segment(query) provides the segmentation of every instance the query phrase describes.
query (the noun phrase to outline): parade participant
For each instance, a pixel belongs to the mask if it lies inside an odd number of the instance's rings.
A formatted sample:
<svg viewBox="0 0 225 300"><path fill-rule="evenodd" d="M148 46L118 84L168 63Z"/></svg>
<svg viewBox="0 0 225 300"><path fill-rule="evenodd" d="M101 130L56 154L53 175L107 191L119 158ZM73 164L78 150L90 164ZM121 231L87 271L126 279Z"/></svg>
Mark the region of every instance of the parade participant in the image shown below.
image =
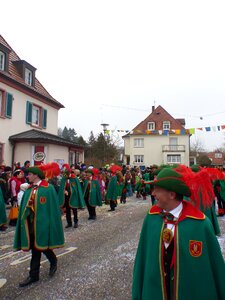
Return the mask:
<svg viewBox="0 0 225 300"><path fill-rule="evenodd" d="M67 228L72 227L72 223L71 210L73 211L74 221L74 228L78 228L78 208L83 208L85 207L85 203L82 190L81 185L79 180L74 172L71 172L71 170L68 164L65 164L61 167L63 167L63 174L60 185L58 194L60 207L61 206L66 208L66 215L67 225L64 227Z"/></svg>
<svg viewBox="0 0 225 300"><path fill-rule="evenodd" d="M200 204L198 208L208 217L211 222L212 223L215 234L215 235L219 236L220 234L220 229L216 214L215 209L214 203L215 201L215 196L213 200L212 198L212 205L209 207L204 207L202 203L200 201ZM219 178L223 179L224 178L224 174L219 170L215 168L206 168L207 172L211 179L213 186L213 181L218 180L219 180ZM201 167L197 165L193 165L192 164L191 169L193 172L199 172L201 169ZM214 191L215 193L215 190Z"/></svg>
<svg viewBox="0 0 225 300"><path fill-rule="evenodd" d="M27 251L31 249L32 253L29 276L26 280L20 283L20 287L24 287L39 280L39 276L41 253L43 252L49 261L50 265L49 276L52 277L57 269L57 259L53 249L65 246L64 245L64 237L59 204L57 195L53 186L46 181L45 177L50 178L59 174L60 170L56 163L49 163L49 164L31 167L28 170L28 177L30 184L29 188L25 191L20 207L14 241L14 249L18 251L21 250Z"/></svg>
<svg viewBox="0 0 225 300"><path fill-rule="evenodd" d="M98 169L94 168L86 170L87 177L85 181L84 182L84 197L89 214L89 216L88 220L95 220L96 218L96 206L102 206L102 199L100 185L97 177L98 173Z"/></svg>
<svg viewBox="0 0 225 300"><path fill-rule="evenodd" d="M1 173L0 178L0 187L2 191L3 197L6 204L8 204L11 197L11 195L9 185L9 180L11 177L12 171L11 167L7 166L5 168L4 166L4 171Z"/></svg>
<svg viewBox="0 0 225 300"><path fill-rule="evenodd" d="M108 185L106 197L106 201L109 201L110 205L110 210L108 211L115 211L115 208L117 205L118 190L117 187L118 183L117 172L121 171L121 167L117 165L112 165L109 169L111 173L111 178Z"/></svg>
<svg viewBox="0 0 225 300"><path fill-rule="evenodd" d="M24 178L24 172L19 169L18 169L13 172L13 176L9 179L9 184L11 195L11 203L12 207L11 210L17 211L17 212L14 216L14 213L9 215L10 221L9 220L9 225L14 226L16 226L17 220L18 210L18 201L17 197L20 190L20 186L22 183L22 178Z"/></svg>
<svg viewBox="0 0 225 300"><path fill-rule="evenodd" d="M3 195L0 187L0 231L5 231L7 228L7 220L6 209L4 200Z"/></svg>
<svg viewBox="0 0 225 300"><path fill-rule="evenodd" d="M170 300L190 300L188 299L196 300L200 299L209 300L220 300L225 299L225 288L224 281L225 275L224 260L210 221L204 214L189 202L183 200L183 196L190 197L192 201L196 202L197 206L200 201L206 205L211 203L213 194L213 190L210 178L205 170L195 173L190 170L185 172L185 165L175 169L169 168L162 169L153 183L154 187L153 194L157 200L157 204L152 207L145 218L143 225L135 261L133 276L132 299L137 300L161 299Z"/></svg>

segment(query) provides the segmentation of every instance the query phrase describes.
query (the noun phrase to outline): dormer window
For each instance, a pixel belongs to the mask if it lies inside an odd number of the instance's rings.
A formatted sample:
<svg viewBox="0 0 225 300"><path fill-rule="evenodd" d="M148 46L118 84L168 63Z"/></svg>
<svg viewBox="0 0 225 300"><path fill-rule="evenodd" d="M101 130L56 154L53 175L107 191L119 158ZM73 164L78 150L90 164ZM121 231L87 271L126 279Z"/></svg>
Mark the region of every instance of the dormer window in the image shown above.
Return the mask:
<svg viewBox="0 0 225 300"><path fill-rule="evenodd" d="M163 124L163 130L170 130L170 121L164 121Z"/></svg>
<svg viewBox="0 0 225 300"><path fill-rule="evenodd" d="M25 68L25 83L31 86L32 86L32 83L33 75L32 71L27 68Z"/></svg>
<svg viewBox="0 0 225 300"><path fill-rule="evenodd" d="M147 130L155 130L155 122L148 122L147 126Z"/></svg>
<svg viewBox="0 0 225 300"><path fill-rule="evenodd" d="M6 54L4 52L0 51L0 69L1 71L5 71L5 66L6 58Z"/></svg>

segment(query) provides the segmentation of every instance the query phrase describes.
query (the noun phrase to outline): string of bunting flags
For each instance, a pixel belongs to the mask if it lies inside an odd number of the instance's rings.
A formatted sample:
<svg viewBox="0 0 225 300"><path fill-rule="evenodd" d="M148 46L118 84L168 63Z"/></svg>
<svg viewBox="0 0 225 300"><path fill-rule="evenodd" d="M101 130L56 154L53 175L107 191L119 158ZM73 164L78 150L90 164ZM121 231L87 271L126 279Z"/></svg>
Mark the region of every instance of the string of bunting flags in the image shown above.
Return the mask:
<svg viewBox="0 0 225 300"><path fill-rule="evenodd" d="M220 131L225 129L225 125L219 125L215 126L211 126L194 128L184 129L165 130L124 130L106 130L106 132L105 133L109 135L111 131L111 133L114 133L116 132L121 133L132 133L130 134L139 133L153 134L166 135L173 134L180 135L191 134L195 134L196 130L208 132L215 132Z"/></svg>

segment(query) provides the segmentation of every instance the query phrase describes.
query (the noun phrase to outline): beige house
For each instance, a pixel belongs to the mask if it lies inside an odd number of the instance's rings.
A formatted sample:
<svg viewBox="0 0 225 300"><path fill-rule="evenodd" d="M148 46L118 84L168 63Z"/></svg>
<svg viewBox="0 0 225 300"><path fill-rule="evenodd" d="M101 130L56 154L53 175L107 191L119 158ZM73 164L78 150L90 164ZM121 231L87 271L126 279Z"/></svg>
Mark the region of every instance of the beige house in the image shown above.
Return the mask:
<svg viewBox="0 0 225 300"><path fill-rule="evenodd" d="M64 107L61 103L54 99L41 84L37 79L35 75L36 68L24 60L21 60L19 57L8 44L0 34L0 164L11 165L18 160L22 165L26 160L30 160L32 165L43 162L56 161L60 163L74 163L84 161L84 151L82 146L77 145L62 138L57 135L58 127L58 113L59 109Z"/></svg>
<svg viewBox="0 0 225 300"><path fill-rule="evenodd" d="M123 137L124 141L124 164L135 166L144 166L146 167L154 164L158 165L167 164L184 164L189 166L190 136L190 135L185 128L185 119L174 119L163 107L159 106L156 109L153 105L152 109L152 113L144 120L140 123L129 133Z"/></svg>

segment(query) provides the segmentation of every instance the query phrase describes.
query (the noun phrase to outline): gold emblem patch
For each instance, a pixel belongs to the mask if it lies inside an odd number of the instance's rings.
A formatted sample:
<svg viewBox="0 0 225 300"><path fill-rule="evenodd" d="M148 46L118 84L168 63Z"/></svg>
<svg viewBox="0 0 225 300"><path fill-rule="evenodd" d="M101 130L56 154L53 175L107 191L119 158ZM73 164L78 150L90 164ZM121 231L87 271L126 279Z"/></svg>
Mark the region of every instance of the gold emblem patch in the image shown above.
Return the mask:
<svg viewBox="0 0 225 300"><path fill-rule="evenodd" d="M41 204L45 204L46 202L46 197L40 197L40 202Z"/></svg>
<svg viewBox="0 0 225 300"><path fill-rule="evenodd" d="M162 236L163 242L166 243L170 244L170 242L171 242L173 238L173 234L172 230L168 229L170 228L165 228L163 231Z"/></svg>
<svg viewBox="0 0 225 300"><path fill-rule="evenodd" d="M200 241L190 240L189 243L189 249L191 256L196 257L198 257L202 255L202 242Z"/></svg>

